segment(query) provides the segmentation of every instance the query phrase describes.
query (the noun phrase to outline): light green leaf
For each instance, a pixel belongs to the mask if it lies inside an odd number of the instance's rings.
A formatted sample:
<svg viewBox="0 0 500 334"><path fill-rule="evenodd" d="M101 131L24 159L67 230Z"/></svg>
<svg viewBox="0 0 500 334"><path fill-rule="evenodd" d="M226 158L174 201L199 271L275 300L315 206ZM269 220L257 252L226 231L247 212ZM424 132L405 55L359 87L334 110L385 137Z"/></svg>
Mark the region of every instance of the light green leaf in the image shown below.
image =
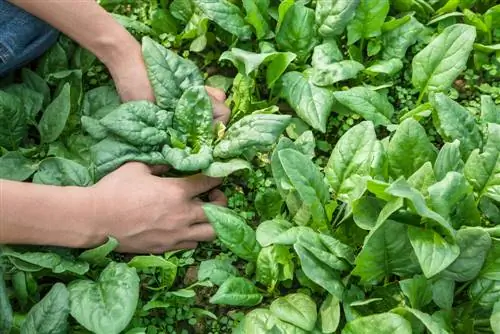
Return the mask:
<svg viewBox="0 0 500 334"><path fill-rule="evenodd" d="M291 120L291 116L287 115L265 114L253 114L244 117L232 125L225 133L223 138L215 147L213 153L214 157L223 159L237 157L250 149L257 149L260 151L267 149L277 141L278 137L285 129Z"/></svg>
<svg viewBox="0 0 500 334"><path fill-rule="evenodd" d="M83 326L88 330L98 334L118 334L126 328L132 318L137 306L139 295L139 277L134 268L130 268L126 264L111 262L101 273L97 281L83 280L72 281L68 287L70 294L70 303L71 315Z"/></svg>
<svg viewBox="0 0 500 334"><path fill-rule="evenodd" d="M250 226L248 226L244 219L239 216L233 211L227 208L211 204L204 204L203 209L209 221L215 229L218 239L236 255L248 261L255 261L261 248L257 242L255 232Z"/></svg>
<svg viewBox="0 0 500 334"><path fill-rule="evenodd" d="M369 176L376 151L375 147L377 142L374 126L372 122L365 121L349 129L340 139L332 152L325 170L328 181L334 192L339 199L347 202L358 197L357 193L359 180L361 178Z"/></svg>
<svg viewBox="0 0 500 334"><path fill-rule="evenodd" d="M194 4L211 20L213 21L223 29L233 34L242 40L247 40L251 38L252 34L250 26L246 24L243 15L238 6L226 0L193 0Z"/></svg>
<svg viewBox="0 0 500 334"><path fill-rule="evenodd" d="M318 86L329 86L341 81L356 78L359 72L360 72L365 68L362 64L352 60L344 60L346 61L341 61L328 65L317 67L313 69L311 77L311 81Z"/></svg>
<svg viewBox="0 0 500 334"><path fill-rule="evenodd" d="M441 308L446 310L450 310L453 306L455 287L455 281L441 278L437 280L432 284L432 297L435 304Z"/></svg>
<svg viewBox="0 0 500 334"><path fill-rule="evenodd" d="M357 7L355 16L352 21L350 21L347 27L348 45L354 44L361 39L367 39L379 36L381 33L381 28L389 11L389 0L361 0L358 7Z"/></svg>
<svg viewBox="0 0 500 334"><path fill-rule="evenodd" d="M218 286L222 285L225 281L231 277L235 277L239 275L238 270L232 265L230 260L214 259L210 259L201 262L198 270L198 281L208 280Z"/></svg>
<svg viewBox="0 0 500 334"><path fill-rule="evenodd" d="M279 236L294 226L286 220L278 219L271 220L265 221L259 224L256 231L256 238L259 243L262 247L266 247L274 243L275 238Z"/></svg>
<svg viewBox="0 0 500 334"><path fill-rule="evenodd" d="M452 279L458 282L465 282L473 280L479 273L482 267L491 245L491 239L488 233L479 228L466 228L458 231L456 237L458 246L460 247L460 254L456 260L445 270L441 274L440 276L445 278Z"/></svg>
<svg viewBox="0 0 500 334"><path fill-rule="evenodd" d="M360 2L360 0L335 0L331 1L318 1L316 7L316 23L319 27L319 32L322 36L327 37L341 35L347 25L355 16L356 9Z"/></svg>
<svg viewBox="0 0 500 334"><path fill-rule="evenodd" d="M210 164L210 166L204 170L203 169L203 174L212 177L220 178L221 177L226 177L235 172L246 169L251 170L253 166L248 162L244 160L240 159L233 159L225 162L220 162L216 161Z"/></svg>
<svg viewBox="0 0 500 334"><path fill-rule="evenodd" d="M118 240L113 237L108 237L107 242L102 245L92 249L87 250L81 253L78 258L81 260L97 265L103 266L108 265L110 261L107 257L111 252L117 248L119 244Z"/></svg>
<svg viewBox="0 0 500 334"><path fill-rule="evenodd" d="M482 141L481 135L479 127L475 122L475 119L469 111L458 103L454 101L443 93L436 93L431 99L431 103L434 109L433 118L437 131L444 140L450 142L456 140L460 140L460 150L462 154L462 158L466 159L474 149L481 147Z"/></svg>
<svg viewBox="0 0 500 334"><path fill-rule="evenodd" d="M280 96L285 99L295 111L300 118L315 129L325 134L326 128L327 120L332 110L333 102L333 97L331 92L327 89L315 86L304 74L297 72L289 72L282 76L280 84Z"/></svg>
<svg viewBox="0 0 500 334"><path fill-rule="evenodd" d="M303 60L307 58L319 41L316 35L314 11L310 8L306 7L302 3L296 2L288 9L283 19L283 21L276 35L276 41L280 49L297 54L298 58Z"/></svg>
<svg viewBox="0 0 500 334"><path fill-rule="evenodd" d="M311 331L315 326L317 318L317 311L316 304L311 297L302 293L293 293L277 299L272 302L270 306L270 311L281 320L290 323L307 331Z"/></svg>
<svg viewBox="0 0 500 334"><path fill-rule="evenodd" d="M488 95L481 95L481 120L486 123L493 123L500 124L500 108L496 106L494 102L492 97Z"/></svg>
<svg viewBox="0 0 500 334"><path fill-rule="evenodd" d="M375 126L380 125L387 125L391 124L391 118L394 112L394 108L387 98L387 97L377 92L365 87L355 87L345 91L337 91L333 93L336 100L345 107L351 110L351 111L360 115L365 119L373 122Z"/></svg>
<svg viewBox="0 0 500 334"><path fill-rule="evenodd" d="M339 325L340 321L340 300L334 296L330 294L328 295L321 305L319 312L322 333L329 334L335 333Z"/></svg>
<svg viewBox="0 0 500 334"><path fill-rule="evenodd" d="M416 309L420 309L428 305L432 300L432 288L430 283L424 276L420 275L416 275L412 278L399 281L399 284L404 295L409 299L411 307Z"/></svg>
<svg viewBox="0 0 500 334"><path fill-rule="evenodd" d="M499 301L497 302L496 302L493 308L492 314L490 318L490 324L494 333L495 334L499 334L500 332L500 301Z"/></svg>
<svg viewBox="0 0 500 334"><path fill-rule="evenodd" d="M421 93L426 92L443 91L451 87L452 83L461 72L466 69L466 64L474 43L476 36L476 32L474 27L463 24L456 24L446 28L429 44L412 59L412 83Z"/></svg>
<svg viewBox="0 0 500 334"><path fill-rule="evenodd" d="M323 44L317 45L314 49L312 57L311 64L314 68L318 68L332 64L343 60L343 55L335 39L328 39L323 42ZM316 5L320 7L320 4Z"/></svg>
<svg viewBox="0 0 500 334"><path fill-rule="evenodd" d="M148 76L153 87L156 102L160 108L165 108L169 111L175 110L178 100L186 89L193 86L200 86L204 84L203 78L197 66L189 60L183 58L154 41L148 37L144 37L142 41L142 52L148 71Z"/></svg>
<svg viewBox="0 0 500 334"><path fill-rule="evenodd" d="M434 163L437 155L437 150L428 138L425 129L417 121L412 118L408 118L399 125L394 135L391 139L387 149L390 175L395 179L402 175L408 177L417 171L424 163L429 162ZM408 159L409 155L413 159Z"/></svg>
<svg viewBox="0 0 500 334"><path fill-rule="evenodd" d="M381 60L377 61L365 70L368 73L374 75L381 74L385 74L391 76L395 75L403 69L403 64L401 60L397 58L393 58L391 59L385 60Z"/></svg>
<svg viewBox="0 0 500 334"><path fill-rule="evenodd" d="M382 313L363 317L359 317L348 323L342 331L342 334L370 334L374 333L383 334L391 334L395 333L402 334L411 334L412 332L411 324L401 316L393 313Z"/></svg>
<svg viewBox="0 0 500 334"><path fill-rule="evenodd" d="M437 181L441 180L445 177L447 173L453 171L461 173L464 167L464 163L461 158L460 147L460 141L456 139L453 142L444 144L439 153L435 162L434 169Z"/></svg>
<svg viewBox="0 0 500 334"><path fill-rule="evenodd" d="M210 303L215 304L237 306L248 306L246 307L254 306L260 303L263 297L249 280L241 277L229 277L220 287L214 295L210 299Z"/></svg>
<svg viewBox="0 0 500 334"><path fill-rule="evenodd" d="M412 16L410 20L396 28L383 33L382 38L383 45L382 58L387 60L392 59L401 59L405 57L408 48L417 42L419 35L424 28L424 27L417 19Z"/></svg>
<svg viewBox="0 0 500 334"><path fill-rule="evenodd" d="M387 220L370 232L366 239L362 249L355 261L356 266L352 274L360 277L362 282L367 284L374 285L393 274L400 276L408 276L419 272L419 268L416 257L407 235L407 227L403 224L398 223L390 220Z"/></svg>
<svg viewBox="0 0 500 334"><path fill-rule="evenodd" d="M437 233L430 229L425 229L417 227L409 226L408 231L409 239L417 257L423 272L426 278L430 278L440 273L452 264L458 257L460 253L460 247L455 243L451 243L447 241Z"/></svg>

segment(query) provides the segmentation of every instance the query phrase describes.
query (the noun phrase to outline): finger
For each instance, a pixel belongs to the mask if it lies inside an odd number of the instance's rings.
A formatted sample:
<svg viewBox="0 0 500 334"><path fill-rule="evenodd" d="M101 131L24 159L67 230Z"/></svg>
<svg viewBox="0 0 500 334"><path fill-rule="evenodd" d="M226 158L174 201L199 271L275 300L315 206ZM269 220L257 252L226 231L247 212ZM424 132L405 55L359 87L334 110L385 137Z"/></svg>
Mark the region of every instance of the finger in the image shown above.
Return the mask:
<svg viewBox="0 0 500 334"><path fill-rule="evenodd" d="M220 102L224 102L226 98L225 92L219 89L213 87L207 86L205 86L205 88L208 94L216 100Z"/></svg>
<svg viewBox="0 0 500 334"><path fill-rule="evenodd" d="M149 166L143 163L139 162L127 162L120 167L121 170L131 173L150 174L151 170Z"/></svg>
<svg viewBox="0 0 500 334"><path fill-rule="evenodd" d="M225 197L225 193L218 189L215 189L210 192L208 197L212 204L223 206L227 206L228 201L226 195Z"/></svg>
<svg viewBox="0 0 500 334"><path fill-rule="evenodd" d="M186 238L187 240L192 241L200 242L203 241L212 241L214 240L216 236L215 231L210 223L200 223L199 224L195 224L190 227L187 233Z"/></svg>
<svg viewBox="0 0 500 334"><path fill-rule="evenodd" d="M222 124L227 124L231 115L231 111L225 104L221 103L217 103L214 107L214 113L213 111L214 116L214 120L217 121L224 123Z"/></svg>
<svg viewBox="0 0 500 334"><path fill-rule="evenodd" d="M150 166L150 170L153 175L159 176L166 173L170 168L170 166L166 165L152 165L154 166Z"/></svg>
<svg viewBox="0 0 500 334"><path fill-rule="evenodd" d="M189 249L193 249L197 248L198 244L197 242L191 241L183 241L185 242L181 242L175 245L171 250L178 250Z"/></svg>
<svg viewBox="0 0 500 334"><path fill-rule="evenodd" d="M214 178L206 176L202 174L198 174L190 176L180 179L179 181L187 196L191 198L196 197L204 193L209 191L218 186L222 183L222 178Z"/></svg>

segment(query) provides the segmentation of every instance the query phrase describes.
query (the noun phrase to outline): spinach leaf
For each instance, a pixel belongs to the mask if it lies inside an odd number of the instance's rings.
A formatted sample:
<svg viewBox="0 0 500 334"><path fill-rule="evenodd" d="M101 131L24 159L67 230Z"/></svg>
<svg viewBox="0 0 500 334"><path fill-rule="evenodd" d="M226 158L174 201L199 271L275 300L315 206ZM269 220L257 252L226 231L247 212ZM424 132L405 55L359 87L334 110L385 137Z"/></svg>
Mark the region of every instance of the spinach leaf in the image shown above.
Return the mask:
<svg viewBox="0 0 500 334"><path fill-rule="evenodd" d="M220 286L227 280L231 277L235 277L239 276L238 270L232 265L230 260L212 259L201 262L198 271L198 280L201 281L208 280L216 285Z"/></svg>
<svg viewBox="0 0 500 334"><path fill-rule="evenodd" d="M229 277L220 287L214 295L210 299L210 303L215 304L238 306L254 306L258 304L262 301L263 297L249 280L241 277Z"/></svg>
<svg viewBox="0 0 500 334"><path fill-rule="evenodd" d="M7 153L0 157L0 179L4 179L16 181L24 181L31 177L36 171L38 167L33 161L25 157L17 151L13 151Z"/></svg>
<svg viewBox="0 0 500 334"><path fill-rule="evenodd" d="M226 208L210 204L204 204L203 209L209 221L213 226L220 241L234 253L238 256L249 261L255 261L261 248L257 242L255 232L251 227L247 225L243 218L239 216L231 210Z"/></svg>
<svg viewBox="0 0 500 334"><path fill-rule="evenodd" d="M428 305L432 300L432 288L430 283L424 276L420 275L416 275L412 278L399 281L400 286L402 291L409 300L411 307L416 309L420 309Z"/></svg>
<svg viewBox="0 0 500 334"><path fill-rule="evenodd" d="M71 160L53 157L45 159L40 163L38 170L33 177L33 183L50 185L65 186L77 186L84 187L92 185L93 181L89 169Z"/></svg>
<svg viewBox="0 0 500 334"><path fill-rule="evenodd" d="M134 268L130 268L126 264L122 263L111 262L101 273L97 281L83 280L72 281L68 287L70 295L70 310L72 316L83 326L88 330L98 334L117 334L124 330L132 318L138 302L139 294L139 277Z"/></svg>
<svg viewBox="0 0 500 334"><path fill-rule="evenodd" d="M61 283L55 283L50 290L28 313L21 327L20 332L22 334L38 333L43 334L62 334L67 333L69 325L68 318L70 312L69 293L65 285Z"/></svg>
<svg viewBox="0 0 500 334"><path fill-rule="evenodd" d="M358 7L357 7L355 16L347 27L348 44L350 45L355 43L361 39L367 39L379 36L381 33L381 28L389 11L389 0L361 0Z"/></svg>
<svg viewBox="0 0 500 334"><path fill-rule="evenodd" d="M418 38L424 27L413 15L409 21L391 30L384 32L381 37L383 45L382 54L382 59L403 59L409 47L413 45L417 42Z"/></svg>
<svg viewBox="0 0 500 334"><path fill-rule="evenodd" d="M324 133L326 129L327 120L332 110L333 104L333 98L332 94L328 89L316 86L313 82L302 73L293 71L283 75L280 81L280 96L286 100L295 111L300 118L315 129Z"/></svg>
<svg viewBox="0 0 500 334"><path fill-rule="evenodd" d="M276 35L276 41L279 47L283 50L297 54L298 58L303 60L307 58L319 41L316 35L315 24L315 18L314 11L300 3L295 3L287 10L282 23Z"/></svg>
<svg viewBox="0 0 500 334"><path fill-rule="evenodd" d="M442 180L448 172L456 171L455 172L463 173L464 163L461 157L460 148L460 141L456 139L450 143L445 143L439 152L434 165L434 170L436 177L437 181Z"/></svg>
<svg viewBox="0 0 500 334"><path fill-rule="evenodd" d="M281 320L290 323L307 331L311 331L315 326L317 318L317 309L316 304L311 297L302 293L293 293L277 299L272 302L270 306L270 311Z"/></svg>
<svg viewBox="0 0 500 334"><path fill-rule="evenodd" d="M402 317L393 313L382 313L373 315L357 318L346 325L342 331L342 334L366 334L375 332L382 334L396 333L407 334L412 333L412 329L410 323Z"/></svg>
<svg viewBox="0 0 500 334"><path fill-rule="evenodd" d="M422 93L427 92L442 91L448 89L456 78L466 67L467 60L472 49L476 36L476 32L474 27L463 24L456 24L446 28L429 44L412 59L412 79L413 85Z"/></svg>
<svg viewBox="0 0 500 334"><path fill-rule="evenodd" d="M360 63L350 60L344 60L346 61L341 61L325 66L314 68L312 73L311 80L315 85L320 86L329 86L341 81L352 79L357 77L358 73L364 70L364 66Z"/></svg>
<svg viewBox="0 0 500 334"><path fill-rule="evenodd" d="M337 101L345 107L358 114L366 120L372 121L375 126L380 125L387 125L391 124L391 118L394 112L394 108L387 98L387 97L377 92L365 87L355 87L348 90L334 92L334 96Z"/></svg>
<svg viewBox="0 0 500 334"><path fill-rule="evenodd" d="M327 334L334 333L337 329L339 325L340 321L340 300L333 296L334 295L329 294L326 298L321 305L319 312L320 319L321 323L321 328L322 332Z"/></svg>
<svg viewBox="0 0 500 334"><path fill-rule="evenodd" d="M27 120L24 107L23 107L21 99L14 95L1 91L0 92L0 123L2 126L0 129L0 146L9 149L15 150L27 134L28 128Z"/></svg>
<svg viewBox="0 0 500 334"><path fill-rule="evenodd" d="M70 90L71 88L68 82L66 83L59 94L47 107L43 114L38 126L39 128L41 138L43 143L51 143L58 139L65 127L71 110Z"/></svg>
<svg viewBox="0 0 500 334"><path fill-rule="evenodd" d="M343 32L348 23L354 18L356 10L361 0L334 0L332 1L319 1L316 6L316 22L319 27L318 31L322 36L329 37L339 35Z"/></svg>

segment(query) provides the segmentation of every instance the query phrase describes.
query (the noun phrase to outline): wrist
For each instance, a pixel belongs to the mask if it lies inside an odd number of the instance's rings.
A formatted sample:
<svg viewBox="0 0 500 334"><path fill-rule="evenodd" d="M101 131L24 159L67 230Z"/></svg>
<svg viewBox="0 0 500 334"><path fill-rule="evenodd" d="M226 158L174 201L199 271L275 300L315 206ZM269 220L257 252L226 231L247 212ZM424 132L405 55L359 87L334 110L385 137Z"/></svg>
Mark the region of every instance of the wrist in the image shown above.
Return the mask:
<svg viewBox="0 0 500 334"><path fill-rule="evenodd" d="M121 68L125 67L132 63L137 62L138 58L142 62L142 52L140 43L124 29L120 29L114 33L106 33L96 39L95 44L92 51L104 64L108 68L112 75L122 72Z"/></svg>

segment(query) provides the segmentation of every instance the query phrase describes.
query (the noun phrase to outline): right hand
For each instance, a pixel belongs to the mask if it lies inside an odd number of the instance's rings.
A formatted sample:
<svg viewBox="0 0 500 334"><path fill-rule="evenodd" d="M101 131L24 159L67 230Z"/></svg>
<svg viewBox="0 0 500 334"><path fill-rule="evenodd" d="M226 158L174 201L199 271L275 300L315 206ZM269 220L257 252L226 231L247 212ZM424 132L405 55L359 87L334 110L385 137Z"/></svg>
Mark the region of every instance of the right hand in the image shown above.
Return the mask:
<svg viewBox="0 0 500 334"><path fill-rule="evenodd" d="M94 228L101 240L110 235L118 239L119 244L118 252L135 253L152 253L156 254L171 250L196 248L199 241L212 241L215 237L215 232L205 216L199 196L208 192L210 203L225 206L227 201L222 191L213 189L222 183L220 179L212 178L200 174L183 178L163 178L153 175L161 173L161 168L148 166L141 163L127 163L101 180L92 188L94 205Z"/></svg>

